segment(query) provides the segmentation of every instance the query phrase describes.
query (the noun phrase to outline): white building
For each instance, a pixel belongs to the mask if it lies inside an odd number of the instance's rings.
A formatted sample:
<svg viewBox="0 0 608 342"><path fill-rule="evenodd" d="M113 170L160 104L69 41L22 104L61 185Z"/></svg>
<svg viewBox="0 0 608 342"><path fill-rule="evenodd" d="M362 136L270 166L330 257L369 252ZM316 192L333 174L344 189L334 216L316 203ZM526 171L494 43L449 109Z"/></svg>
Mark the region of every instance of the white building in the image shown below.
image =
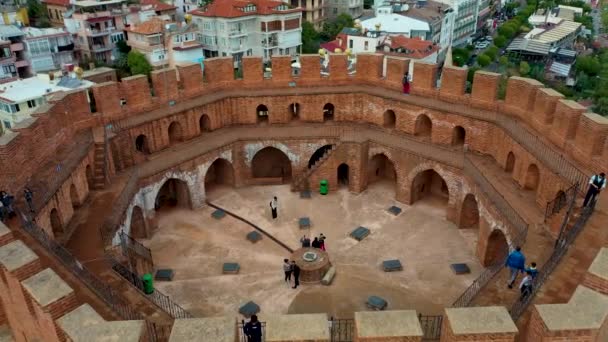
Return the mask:
<svg viewBox="0 0 608 342"><path fill-rule="evenodd" d="M193 22L198 28L198 41L203 44L204 57L233 56L236 67L243 56L261 56L266 62L274 55L298 55L301 45L301 32L302 10L280 1L264 0L255 0L251 2L236 0L215 0L206 6L191 12Z"/></svg>
<svg viewBox="0 0 608 342"><path fill-rule="evenodd" d="M472 37L477 31L479 20L480 6L486 6L480 10L482 10L482 15L489 15L489 9L488 9L489 4L486 0L482 5L482 0L437 0L450 6L454 12L454 21L452 37L452 45L456 46L470 43Z"/></svg>
<svg viewBox="0 0 608 342"><path fill-rule="evenodd" d="M412 18L394 13L391 6L382 6L376 9L376 17L361 21L362 28L368 31L380 31L385 32L388 34L401 34L411 38L418 37L425 39L431 34L431 30L430 25L426 21Z"/></svg>
<svg viewBox="0 0 608 342"><path fill-rule="evenodd" d="M59 70L64 64L72 64L74 61L74 44L71 36L69 32L62 28L42 28L26 27L21 30L26 34L23 40L26 46L26 58L30 61L31 71L33 74L55 70Z"/></svg>
<svg viewBox="0 0 608 342"><path fill-rule="evenodd" d="M9 129L19 122L29 118L34 111L40 106L46 103L48 97L52 94L61 91L71 91L77 89L87 89L95 83L85 80L81 80L71 76L55 77L51 79L48 74L39 74L37 76L6 83L0 85L0 120L2 123L2 130Z"/></svg>

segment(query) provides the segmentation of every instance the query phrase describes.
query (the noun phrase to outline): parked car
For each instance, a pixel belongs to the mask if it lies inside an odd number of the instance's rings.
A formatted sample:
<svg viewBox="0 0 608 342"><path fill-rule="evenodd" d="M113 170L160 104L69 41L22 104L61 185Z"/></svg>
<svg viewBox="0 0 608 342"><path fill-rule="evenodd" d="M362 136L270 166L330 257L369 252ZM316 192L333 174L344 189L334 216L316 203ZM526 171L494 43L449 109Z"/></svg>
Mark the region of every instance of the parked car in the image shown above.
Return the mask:
<svg viewBox="0 0 608 342"><path fill-rule="evenodd" d="M483 49L487 48L490 44L488 41L483 41L475 44L475 49Z"/></svg>
<svg viewBox="0 0 608 342"><path fill-rule="evenodd" d="M492 42L493 41L493 37L491 36L485 36L485 40L489 42Z"/></svg>

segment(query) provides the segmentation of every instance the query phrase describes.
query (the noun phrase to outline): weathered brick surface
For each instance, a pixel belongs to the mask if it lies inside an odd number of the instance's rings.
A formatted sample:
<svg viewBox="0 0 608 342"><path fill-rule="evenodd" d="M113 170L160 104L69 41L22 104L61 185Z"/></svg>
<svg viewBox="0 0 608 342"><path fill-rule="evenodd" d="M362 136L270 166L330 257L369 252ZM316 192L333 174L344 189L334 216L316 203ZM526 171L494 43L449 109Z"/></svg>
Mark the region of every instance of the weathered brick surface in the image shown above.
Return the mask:
<svg viewBox="0 0 608 342"><path fill-rule="evenodd" d="M414 64L414 79L411 86L411 93L414 94L433 98L437 96L438 90L436 87L437 81L437 77L438 67L436 64L432 64L419 61L415 61Z"/></svg>
<svg viewBox="0 0 608 342"><path fill-rule="evenodd" d="M579 104L571 100L566 100L562 99L562 100L557 101L556 107L554 115L554 119L549 136L550 140L556 145L561 148L565 148L567 140L574 139L579 120L582 114L587 109Z"/></svg>
<svg viewBox="0 0 608 342"><path fill-rule="evenodd" d="M468 70L464 68L448 66L443 68L442 77L442 85L439 94L439 98L449 102L464 103L468 103L468 96L465 96L466 83Z"/></svg>
<svg viewBox="0 0 608 342"><path fill-rule="evenodd" d="M501 74L482 71L479 71L475 73L473 82L470 102L472 106L480 108L489 109L494 110L497 106L498 90ZM441 87L444 87L443 82Z"/></svg>
<svg viewBox="0 0 608 342"><path fill-rule="evenodd" d="M504 342L515 342L516 333L491 333L469 334L455 334L452 329L448 317L444 315L444 318L442 322L442 331L441 335L440 342Z"/></svg>
<svg viewBox="0 0 608 342"><path fill-rule="evenodd" d="M564 96L551 88L540 88L537 92L534 104L533 116L532 121L532 126L539 131L545 130L553 124L555 108L558 101L559 100L564 98Z"/></svg>
<svg viewBox="0 0 608 342"><path fill-rule="evenodd" d="M530 112L533 107L537 92L544 84L532 79L517 77L512 77L508 80L505 100L503 108L505 112L519 117L527 123L531 123L532 116Z"/></svg>
<svg viewBox="0 0 608 342"><path fill-rule="evenodd" d="M203 88L203 72L200 63L186 63L188 64L177 65L176 68L179 76L180 88L180 92L186 97L191 97L201 92Z"/></svg>

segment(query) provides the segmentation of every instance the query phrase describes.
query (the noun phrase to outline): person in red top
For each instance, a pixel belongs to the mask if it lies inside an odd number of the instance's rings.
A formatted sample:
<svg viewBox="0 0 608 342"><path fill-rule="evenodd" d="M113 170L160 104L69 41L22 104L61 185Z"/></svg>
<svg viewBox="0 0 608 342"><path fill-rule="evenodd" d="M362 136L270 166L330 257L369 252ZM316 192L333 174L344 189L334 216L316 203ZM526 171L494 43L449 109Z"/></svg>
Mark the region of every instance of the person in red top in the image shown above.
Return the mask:
<svg viewBox="0 0 608 342"><path fill-rule="evenodd" d="M405 72L402 82L403 84L403 93L405 94L409 94L410 92L410 81L409 72Z"/></svg>

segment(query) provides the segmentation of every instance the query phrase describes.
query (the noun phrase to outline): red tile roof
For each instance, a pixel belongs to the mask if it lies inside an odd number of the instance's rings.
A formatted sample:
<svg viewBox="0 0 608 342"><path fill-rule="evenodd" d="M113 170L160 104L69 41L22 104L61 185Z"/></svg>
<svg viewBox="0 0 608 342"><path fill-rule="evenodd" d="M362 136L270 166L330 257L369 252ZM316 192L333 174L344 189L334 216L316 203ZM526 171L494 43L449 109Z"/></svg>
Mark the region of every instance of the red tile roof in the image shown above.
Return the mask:
<svg viewBox="0 0 608 342"><path fill-rule="evenodd" d="M241 17L255 15L284 14L301 12L301 8L294 8L290 5L281 1L271 0L215 0L206 6L192 11L190 13L196 16L213 17L223 17L228 18ZM255 10L249 11L245 11L244 9L247 5L251 5L255 6ZM286 10L279 11L277 7L282 5L287 6Z"/></svg>
<svg viewBox="0 0 608 342"><path fill-rule="evenodd" d="M382 42L380 43L378 48L383 52L383 48L387 46L393 49L404 49L404 52L390 52L398 55L415 59L422 59L438 51L439 51L439 46L429 41L422 40L420 37L414 38L409 38L402 35L395 36L386 36Z"/></svg>
<svg viewBox="0 0 608 342"><path fill-rule="evenodd" d="M131 32L148 35L163 32L163 30L165 23L163 20L157 17L154 17L149 20L144 22L137 25L133 25L128 28L128 31Z"/></svg>
<svg viewBox="0 0 608 342"><path fill-rule="evenodd" d="M335 40L325 43L320 44L320 47L323 48L332 53L334 53L336 49L341 49L343 53L344 51L345 53L346 47L347 35L345 34L339 33L341 34L338 34Z"/></svg>
<svg viewBox="0 0 608 342"><path fill-rule="evenodd" d="M142 6L145 5L152 5L154 9L154 10L159 11L175 10L177 7L163 2L158 0L141 0L140 3Z"/></svg>
<svg viewBox="0 0 608 342"><path fill-rule="evenodd" d="M70 3L70 0L42 0L42 2L48 5L54 5L58 6L69 7Z"/></svg>

